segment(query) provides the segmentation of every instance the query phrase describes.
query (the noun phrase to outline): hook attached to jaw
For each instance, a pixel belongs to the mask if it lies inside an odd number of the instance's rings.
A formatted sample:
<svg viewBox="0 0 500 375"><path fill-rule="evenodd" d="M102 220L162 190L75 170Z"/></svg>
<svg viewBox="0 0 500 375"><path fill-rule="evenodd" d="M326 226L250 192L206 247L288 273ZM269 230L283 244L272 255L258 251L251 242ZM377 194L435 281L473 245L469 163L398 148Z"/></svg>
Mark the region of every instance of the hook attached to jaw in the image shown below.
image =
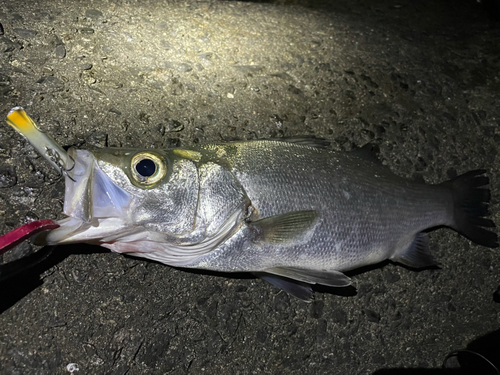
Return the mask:
<svg viewBox="0 0 500 375"><path fill-rule="evenodd" d="M7 114L7 123L26 138L31 144L51 165L57 169L64 175L65 175L74 168L75 162L73 158L49 136L41 131L36 124L26 113L22 107L15 107Z"/></svg>

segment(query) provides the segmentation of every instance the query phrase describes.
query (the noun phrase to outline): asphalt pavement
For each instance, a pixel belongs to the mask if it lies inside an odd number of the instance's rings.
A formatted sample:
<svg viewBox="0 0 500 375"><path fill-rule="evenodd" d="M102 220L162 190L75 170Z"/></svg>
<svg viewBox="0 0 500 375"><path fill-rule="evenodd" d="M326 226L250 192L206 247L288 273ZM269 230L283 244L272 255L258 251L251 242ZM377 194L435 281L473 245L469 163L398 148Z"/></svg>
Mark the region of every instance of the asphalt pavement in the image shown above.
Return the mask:
<svg viewBox="0 0 500 375"><path fill-rule="evenodd" d="M500 35L495 2L449 1L370 0L246 2L222 1L52 1L0 0L0 119L14 106L21 106L62 146L83 148L110 147L162 148L212 142L307 135L328 139L333 149L347 151L371 142L379 145L381 161L398 175L437 184L472 169L487 168L492 190L491 217L500 226L500 107ZM0 282L0 374L312 374L437 374L448 352L469 347L491 359L500 357L500 305L492 298L500 283L500 250L476 246L452 230L443 228L430 232L430 247L442 268L415 271L389 262L351 273L355 286L346 289L316 288L314 303L307 304L250 275L230 275L188 271L113 253L91 245L60 246L37 265ZM62 218L63 180L27 142L5 124L0 126L0 234L33 220ZM26 242L0 259L4 264L40 249Z"/></svg>

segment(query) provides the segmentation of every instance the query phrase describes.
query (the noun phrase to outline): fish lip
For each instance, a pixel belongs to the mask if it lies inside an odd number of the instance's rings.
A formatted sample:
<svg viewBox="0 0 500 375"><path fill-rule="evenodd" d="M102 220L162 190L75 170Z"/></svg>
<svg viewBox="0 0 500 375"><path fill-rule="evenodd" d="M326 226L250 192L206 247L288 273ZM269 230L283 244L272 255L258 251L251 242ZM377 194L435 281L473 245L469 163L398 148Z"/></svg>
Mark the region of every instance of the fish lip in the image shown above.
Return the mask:
<svg viewBox="0 0 500 375"><path fill-rule="evenodd" d="M135 227L128 225L126 221L121 218L114 217L106 218L95 218L90 222L85 222L76 218L69 217L56 222L61 226L49 232L45 232L35 238L35 244L52 245L56 245L74 243L86 243L100 245L116 241L121 237L134 233L143 232L145 228L139 227Z"/></svg>
<svg viewBox="0 0 500 375"><path fill-rule="evenodd" d="M71 239L78 233L82 231L80 229L84 223L82 220L76 219L71 217L67 217L58 221L59 227L48 232L43 232L39 234L34 237L33 241L35 245L55 245L67 243L72 242Z"/></svg>

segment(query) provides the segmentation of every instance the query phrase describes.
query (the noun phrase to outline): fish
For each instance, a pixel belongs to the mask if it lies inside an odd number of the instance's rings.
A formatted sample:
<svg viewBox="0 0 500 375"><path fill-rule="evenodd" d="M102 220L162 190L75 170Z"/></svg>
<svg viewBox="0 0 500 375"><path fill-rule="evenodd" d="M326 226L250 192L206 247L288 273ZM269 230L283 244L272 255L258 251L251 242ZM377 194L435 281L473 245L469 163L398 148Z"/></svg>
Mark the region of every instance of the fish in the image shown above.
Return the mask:
<svg viewBox="0 0 500 375"><path fill-rule="evenodd" d="M489 180L484 169L472 170L440 184L429 184L400 177L362 152L339 152L327 148L324 141L312 138L291 138L242 141L214 144L199 144L182 148L160 149L107 148L88 150L71 148L67 151L50 147L50 160L65 176L64 219L57 221L59 227L37 235L35 243L45 245L84 243L99 245L116 252L149 259L169 266L229 273L250 272L304 301L313 300L312 284L334 287L345 287L352 284L345 272L388 260L414 268L423 268L438 265L429 249L427 230L443 226L451 228L478 245L493 248L498 247L498 240L489 211L490 191L487 187ZM11 122L21 122L22 109L15 108L9 116Z"/></svg>

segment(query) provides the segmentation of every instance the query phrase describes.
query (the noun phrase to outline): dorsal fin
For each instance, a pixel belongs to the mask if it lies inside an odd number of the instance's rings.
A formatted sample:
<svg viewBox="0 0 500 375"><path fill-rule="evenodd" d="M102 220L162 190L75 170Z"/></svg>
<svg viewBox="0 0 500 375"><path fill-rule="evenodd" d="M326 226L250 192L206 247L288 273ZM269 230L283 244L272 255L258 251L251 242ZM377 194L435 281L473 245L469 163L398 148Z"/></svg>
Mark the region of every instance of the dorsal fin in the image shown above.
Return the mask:
<svg viewBox="0 0 500 375"><path fill-rule="evenodd" d="M330 146L330 142L323 138L318 138L314 136L309 136L305 135L300 137L268 138L262 140L276 141L283 142L292 143L300 145L305 146L322 149L326 149Z"/></svg>

